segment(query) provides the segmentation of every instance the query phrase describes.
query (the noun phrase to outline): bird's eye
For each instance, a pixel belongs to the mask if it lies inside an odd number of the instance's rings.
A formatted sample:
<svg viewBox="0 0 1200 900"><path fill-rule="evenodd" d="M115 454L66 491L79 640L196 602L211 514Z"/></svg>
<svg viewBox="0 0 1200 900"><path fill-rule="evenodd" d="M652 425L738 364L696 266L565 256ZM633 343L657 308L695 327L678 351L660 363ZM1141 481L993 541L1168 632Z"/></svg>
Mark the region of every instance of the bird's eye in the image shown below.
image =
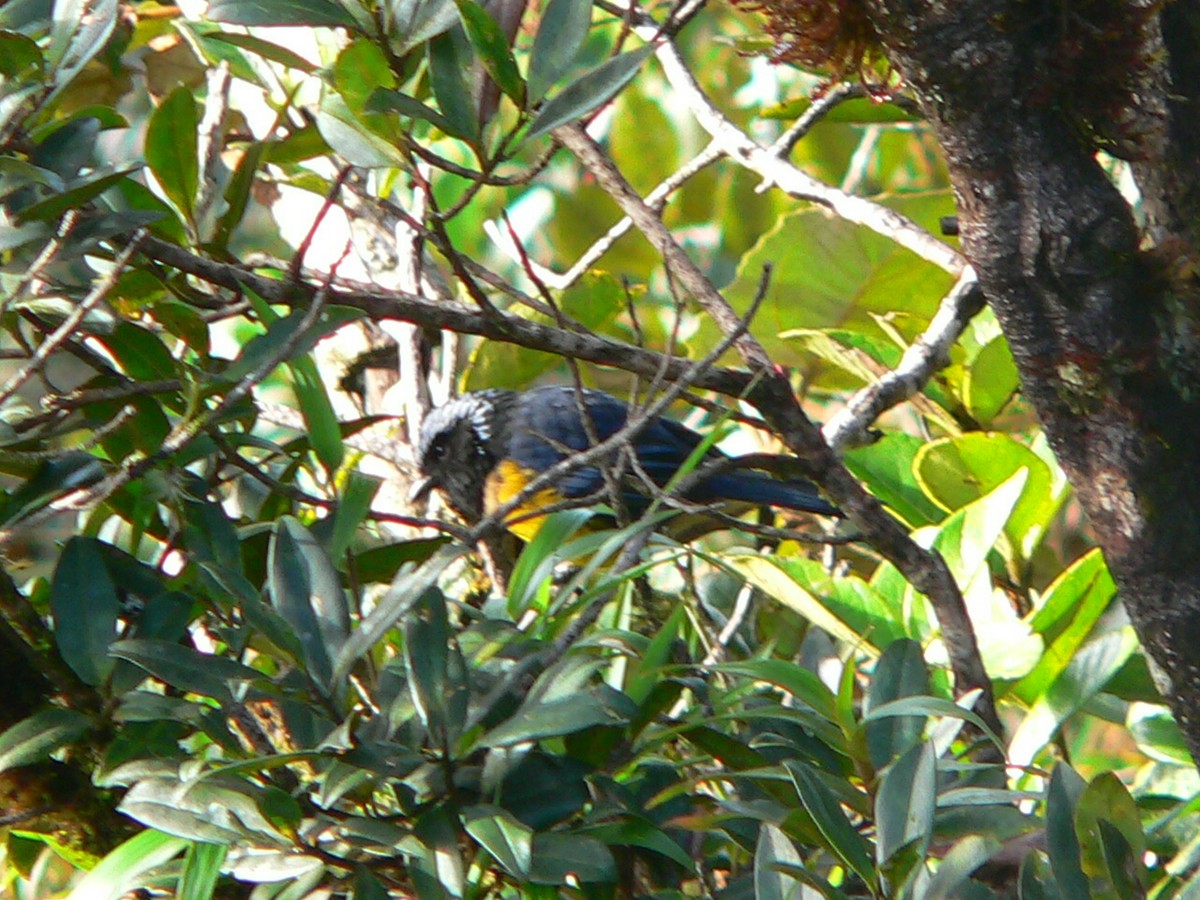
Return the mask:
<svg viewBox="0 0 1200 900"><path fill-rule="evenodd" d="M430 450L433 459L438 460L445 458L447 452L447 448L444 442L438 441L433 444Z"/></svg>

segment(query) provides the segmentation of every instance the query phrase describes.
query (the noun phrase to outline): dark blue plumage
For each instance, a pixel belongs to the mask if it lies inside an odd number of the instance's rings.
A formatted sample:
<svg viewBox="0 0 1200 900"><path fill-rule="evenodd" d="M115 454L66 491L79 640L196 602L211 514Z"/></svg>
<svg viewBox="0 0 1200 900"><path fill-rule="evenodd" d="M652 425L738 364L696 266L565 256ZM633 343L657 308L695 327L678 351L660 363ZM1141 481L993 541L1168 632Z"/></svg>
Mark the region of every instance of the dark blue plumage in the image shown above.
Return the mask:
<svg viewBox="0 0 1200 900"><path fill-rule="evenodd" d="M613 436L625 426L629 413L626 404L607 393L591 390L582 392L588 421L583 418L579 394L571 387L545 387L522 392L492 390L463 395L431 413L422 430L419 462L429 486L442 488L453 507L470 520L477 520L520 492L524 485L571 453L583 451ZM704 477L687 489L683 499L700 504L730 501L775 506L827 515L839 515L836 508L820 497L814 484L800 479L778 479L759 471L724 471ZM666 486L703 440L699 434L673 420L657 416L649 422L631 439L639 467L657 486ZM557 481L554 492L541 492L523 512L532 512L556 500L585 498L603 491L607 485L599 465L586 465L574 469ZM632 514L640 514L650 503L644 482L626 467L622 482L622 499ZM727 458L717 449L706 451L696 468ZM616 460L609 459L600 464L612 466Z"/></svg>

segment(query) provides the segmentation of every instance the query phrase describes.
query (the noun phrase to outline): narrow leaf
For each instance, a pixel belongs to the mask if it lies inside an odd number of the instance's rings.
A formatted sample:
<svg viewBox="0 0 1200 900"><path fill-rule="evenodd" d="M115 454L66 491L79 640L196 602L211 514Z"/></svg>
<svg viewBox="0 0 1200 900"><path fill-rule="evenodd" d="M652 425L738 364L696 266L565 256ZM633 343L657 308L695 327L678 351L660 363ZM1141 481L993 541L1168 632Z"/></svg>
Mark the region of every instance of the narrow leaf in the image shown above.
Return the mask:
<svg viewBox="0 0 1200 900"><path fill-rule="evenodd" d="M604 104L630 82L645 61L655 50L654 45L647 45L636 50L618 55L585 75L558 94L543 107L531 123L526 139L532 140L568 122L574 121Z"/></svg>
<svg viewBox="0 0 1200 900"><path fill-rule="evenodd" d="M88 717L76 711L64 709L48 709L17 723L0 734L0 772L43 761L55 750L78 740L88 731L90 724Z"/></svg>
<svg viewBox="0 0 1200 900"><path fill-rule="evenodd" d="M572 66L586 38L591 23L592 3L588 0L550 0L543 9L531 54L528 82L529 99L532 103L540 100L545 94Z"/></svg>

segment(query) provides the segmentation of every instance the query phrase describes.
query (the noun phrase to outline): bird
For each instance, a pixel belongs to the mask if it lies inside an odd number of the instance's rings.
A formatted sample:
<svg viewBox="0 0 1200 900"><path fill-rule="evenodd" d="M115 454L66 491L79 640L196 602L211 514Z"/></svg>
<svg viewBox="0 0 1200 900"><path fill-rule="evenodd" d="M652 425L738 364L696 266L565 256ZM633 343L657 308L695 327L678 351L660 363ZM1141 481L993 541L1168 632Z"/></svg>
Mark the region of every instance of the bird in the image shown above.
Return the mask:
<svg viewBox="0 0 1200 900"><path fill-rule="evenodd" d="M416 453L420 477L410 492L411 499L422 499L437 488L454 511L472 525L511 501L535 478L573 453L583 452L620 431L630 419L628 404L604 391L563 386L545 386L526 390L488 389L462 394L431 410L422 424ZM660 488L667 485L704 439L700 434L670 418L655 415L630 437L637 466L625 466L619 480L621 502L634 517L646 511L653 499L642 474ZM743 511L748 506L772 506L836 517L841 511L821 497L816 486L807 480L776 478L762 472L727 469L698 477L686 487L680 498L693 504L738 504ZM580 465L534 493L506 517L506 529L527 541L537 533L547 508L590 497L603 498L607 483L602 467L606 464L620 469L615 449L611 459ZM722 451L712 447L703 454L696 468L730 459ZM585 408L590 423L580 414Z"/></svg>

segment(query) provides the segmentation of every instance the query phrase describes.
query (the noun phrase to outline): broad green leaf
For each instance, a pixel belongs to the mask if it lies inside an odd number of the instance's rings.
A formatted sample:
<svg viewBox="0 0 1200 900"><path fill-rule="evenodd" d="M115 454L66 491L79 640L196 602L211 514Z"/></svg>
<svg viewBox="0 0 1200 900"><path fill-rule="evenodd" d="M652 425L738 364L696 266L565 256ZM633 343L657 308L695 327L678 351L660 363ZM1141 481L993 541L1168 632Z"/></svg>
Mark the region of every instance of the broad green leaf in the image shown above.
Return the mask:
<svg viewBox="0 0 1200 900"><path fill-rule="evenodd" d="M1005 434L972 432L958 437L935 441L922 448L915 460L917 478L930 497L949 511L953 511L988 493L1022 469L1028 470L1028 480L1017 504L1005 526L1005 534L1021 560L1030 559L1066 496L1065 484L1058 480L1048 465L1029 449Z"/></svg>
<svg viewBox="0 0 1200 900"><path fill-rule="evenodd" d="M190 219L193 215L199 182L199 165L197 147L199 119L195 99L191 91L184 87L179 87L168 95L151 117L146 131L145 154L147 164L165 193L175 206Z"/></svg>
<svg viewBox="0 0 1200 900"><path fill-rule="evenodd" d="M90 719L82 713L65 709L47 709L8 728L0 736L0 772L44 761L52 752L81 738L91 727Z"/></svg>
<svg viewBox="0 0 1200 900"><path fill-rule="evenodd" d="M885 336L875 317L883 318L907 340L912 340L926 325L953 281L948 274L880 235L816 209L806 208L780 216L774 226L739 261L736 279L723 293L738 314L746 313L758 291L764 263L773 265L770 284L753 322L753 331L778 365L804 367L812 365L812 357L795 342L779 336L795 329L841 329L877 337ZM935 208L951 212L949 198L941 193L908 197L899 208L913 216ZM712 347L720 335L715 323L705 321L690 344L698 354Z"/></svg>
<svg viewBox="0 0 1200 900"><path fill-rule="evenodd" d="M175 858L189 846L189 841L150 829L142 832L127 840L110 852L75 885L66 900L117 900L128 891L141 886L143 874Z"/></svg>
<svg viewBox="0 0 1200 900"><path fill-rule="evenodd" d="M218 844L196 842L189 847L185 855L183 871L180 875L176 896L177 900L212 900L224 861L228 852L228 848Z"/></svg>
<svg viewBox="0 0 1200 900"><path fill-rule="evenodd" d="M812 769L803 763L789 759L785 764L802 803L817 826L831 851L869 886L875 886L876 874L869 843L852 825L836 798Z"/></svg>
<svg viewBox="0 0 1200 900"><path fill-rule="evenodd" d="M92 538L74 537L66 544L56 567L50 591L51 608L55 619L55 639L63 659L85 683L95 686L101 684L113 669L114 661L109 655L109 647L116 639L117 618L120 610L118 591L107 568L98 542Z"/></svg>
<svg viewBox="0 0 1200 900"><path fill-rule="evenodd" d="M333 79L334 85L349 109L356 115L361 115L366 109L369 98L379 89L387 91L396 88L396 79L383 52L374 42L363 37L352 42L342 50L333 66Z"/></svg>
<svg viewBox="0 0 1200 900"><path fill-rule="evenodd" d="M325 0L214 0L209 5L207 15L212 20L241 25L331 26L355 26L355 20L341 4Z"/></svg>
<svg viewBox="0 0 1200 900"><path fill-rule="evenodd" d="M984 427L988 427L1003 409L1019 386L1019 376L1006 339L999 335L983 347L967 370L964 386L965 403L972 417Z"/></svg>
<svg viewBox="0 0 1200 900"><path fill-rule="evenodd" d="M1021 497L1028 477L1026 470L1018 470L977 499L972 499L935 529L923 529L923 535L933 530L935 534L932 544L942 555L960 587L965 588L986 565L988 555L996 544Z"/></svg>
<svg viewBox="0 0 1200 900"><path fill-rule="evenodd" d="M754 857L754 900L788 900L797 896L798 888L802 890L802 882L786 872L781 867L801 866L802 859L787 835L773 824L763 824L760 829Z"/></svg>
<svg viewBox="0 0 1200 900"><path fill-rule="evenodd" d="M528 78L528 93L530 102L538 102L555 83L569 71L585 41L591 23L592 3L588 0L548 0L542 11L530 58Z"/></svg>
<svg viewBox="0 0 1200 900"><path fill-rule="evenodd" d="M262 672L241 664L230 658L201 653L195 649L174 642L147 638L119 640L111 645L110 655L133 663L168 685L186 691L221 699L229 697L229 682L251 681L265 678Z"/></svg>
<svg viewBox="0 0 1200 900"><path fill-rule="evenodd" d="M276 523L270 546L268 589L272 605L294 629L305 652L309 675L326 691L334 691L333 664L350 634L350 615L345 593L336 569L316 539L298 520L287 515Z"/></svg>
<svg viewBox="0 0 1200 900"><path fill-rule="evenodd" d="M534 834L530 880L537 884L564 885L571 879L584 883L614 883L618 876L617 866L609 849L597 839L583 835L559 833Z"/></svg>
<svg viewBox="0 0 1200 900"><path fill-rule="evenodd" d="M157 830L194 841L226 845L238 842L265 842L286 847L284 838L258 806L261 796L248 783L243 790L219 784L214 780L181 781L176 777L157 776L140 779L126 792L119 807L120 811Z"/></svg>
<svg viewBox="0 0 1200 900"><path fill-rule="evenodd" d="M939 522L945 518L945 512L928 498L915 478L913 465L917 453L926 443L918 436L890 431L879 440L869 445L848 450L844 458L847 467L863 484L865 488L898 514L903 521L914 528Z"/></svg>
<svg viewBox="0 0 1200 900"><path fill-rule="evenodd" d="M558 552L594 514L589 509L567 509L552 514L545 519L532 540L526 544L509 579L508 602L508 612L514 619L518 619L532 604L539 589L552 575L555 564L562 559Z"/></svg>
<svg viewBox="0 0 1200 900"><path fill-rule="evenodd" d="M1115 774L1107 772L1098 775L1084 788L1077 801L1074 816L1076 830L1079 840L1082 871L1091 880L1094 896L1122 900L1144 894L1144 889L1134 892L1116 890L1125 880L1141 886L1141 862L1146 850L1146 838L1143 832L1138 808L1125 786ZM1104 832L1104 825L1110 826L1128 846L1121 855L1122 865L1113 870L1111 850L1120 846ZM1131 863L1133 871L1124 871L1124 863ZM1095 889L1106 882L1108 891Z"/></svg>
<svg viewBox="0 0 1200 900"><path fill-rule="evenodd" d="M505 811L496 807L486 806L474 806L463 811L463 824L468 833L502 865L513 877L523 880L528 879L531 871L533 848L533 832Z"/></svg>
<svg viewBox="0 0 1200 900"><path fill-rule="evenodd" d="M450 120L434 109L414 98L398 91L376 88L367 99L364 109L366 113L395 114L428 122L449 135L469 140L470 134L458 131Z"/></svg>
<svg viewBox="0 0 1200 900"><path fill-rule="evenodd" d="M569 85L544 105L531 122L525 140L532 140L551 131L557 127L580 118L604 104L633 79L645 61L654 51L654 45L647 45L637 49L621 54L607 61Z"/></svg>
<svg viewBox="0 0 1200 900"><path fill-rule="evenodd" d="M41 51L36 42L25 35L14 31L2 31L0 35L0 74L7 79L18 79L31 74L44 71L45 65Z"/></svg>
<svg viewBox="0 0 1200 900"><path fill-rule="evenodd" d="M525 85L512 54L507 38L497 22L476 0L455 0L464 29L484 68L499 87L519 108L524 106Z"/></svg>
<svg viewBox="0 0 1200 900"><path fill-rule="evenodd" d="M340 95L328 91L322 99L316 120L321 135L330 147L352 164L368 168L403 167L408 163L405 153L393 143L380 136L357 117Z"/></svg>
<svg viewBox="0 0 1200 900"><path fill-rule="evenodd" d="M864 700L864 714L868 715L877 708L902 698L929 694L929 675L920 645L908 639L892 642L879 658ZM922 738L926 721L923 716L905 716L865 722L867 746L873 766L878 770L882 769L894 759L907 751Z"/></svg>
<svg viewBox="0 0 1200 900"><path fill-rule="evenodd" d="M1075 824L1075 813L1078 802L1086 787L1085 781L1067 764L1061 761L1054 769L1047 789L1046 816L1047 850L1054 876L1063 897L1076 897L1086 900L1090 895L1088 883L1081 866L1080 847Z"/></svg>

